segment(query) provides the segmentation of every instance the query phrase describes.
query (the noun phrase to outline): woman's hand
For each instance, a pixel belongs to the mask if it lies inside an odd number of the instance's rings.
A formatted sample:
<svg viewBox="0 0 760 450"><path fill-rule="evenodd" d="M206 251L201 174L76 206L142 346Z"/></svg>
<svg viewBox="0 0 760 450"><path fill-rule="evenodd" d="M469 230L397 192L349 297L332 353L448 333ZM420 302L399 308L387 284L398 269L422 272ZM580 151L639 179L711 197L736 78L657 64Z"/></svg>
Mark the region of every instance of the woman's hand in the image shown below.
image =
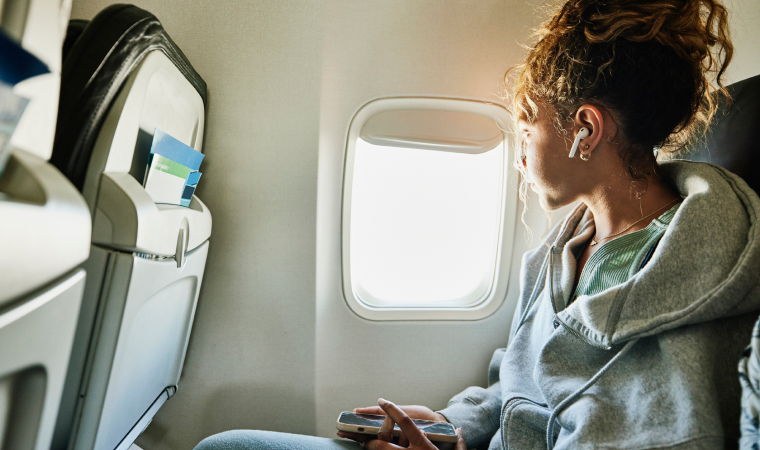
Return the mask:
<svg viewBox="0 0 760 450"><path fill-rule="evenodd" d="M408 416L413 419L425 420L441 422L448 422L444 416L436 412L425 406L417 405L407 405L403 406L396 406L399 408ZM386 412L379 406L371 406L373 407L355 408L353 411L354 413L365 414L386 415Z"/></svg>
<svg viewBox="0 0 760 450"><path fill-rule="evenodd" d="M426 420L444 422L448 422L444 416L435 412L426 406L416 405L407 405L403 406L396 406L412 419ZM376 437L372 435L342 431L338 431L338 436L344 438L350 439L363 444L371 440L376 439ZM363 414L386 415L386 412L379 406L373 406L352 409L354 413ZM399 438L399 445L406 447L409 443L403 432ZM442 448L447 445L441 443Z"/></svg>
<svg viewBox="0 0 760 450"><path fill-rule="evenodd" d="M413 423L411 418L400 408L391 402L380 399L378 401L381 411L391 419L388 424L384 423L381 430L387 429L392 430L394 422L398 424L401 429L402 433L399 440L399 446L390 442L392 439L391 432L382 432L378 434L378 439L369 439L368 435L358 436L354 433L339 432L338 435L359 441L365 450L393 450L406 448L416 450L438 450L438 447L429 440L424 433ZM458 439L455 450L467 450L466 445L461 436L461 430L457 429ZM366 410L376 411L371 408L362 408L356 412L367 413ZM429 420L430 415L428 413L423 420ZM436 414L428 409L424 408L431 413Z"/></svg>

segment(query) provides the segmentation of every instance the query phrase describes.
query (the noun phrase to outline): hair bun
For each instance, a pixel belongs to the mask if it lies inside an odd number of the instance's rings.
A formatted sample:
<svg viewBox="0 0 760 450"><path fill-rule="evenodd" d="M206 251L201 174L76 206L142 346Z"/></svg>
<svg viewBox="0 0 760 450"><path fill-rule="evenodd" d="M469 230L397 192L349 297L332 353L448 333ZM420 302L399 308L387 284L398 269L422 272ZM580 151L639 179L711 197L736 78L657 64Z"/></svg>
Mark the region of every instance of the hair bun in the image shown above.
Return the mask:
<svg viewBox="0 0 760 450"><path fill-rule="evenodd" d="M724 6L714 0L617 0L597 1L581 0L573 3L577 12L584 25L584 34L590 43L603 43L623 39L634 42L655 41L670 48L682 58L699 63L705 61L707 70L716 67L716 60L711 53L711 47L730 40L727 27L721 27L720 23L727 23L728 13ZM722 45L720 51L732 51L733 47L727 48Z"/></svg>

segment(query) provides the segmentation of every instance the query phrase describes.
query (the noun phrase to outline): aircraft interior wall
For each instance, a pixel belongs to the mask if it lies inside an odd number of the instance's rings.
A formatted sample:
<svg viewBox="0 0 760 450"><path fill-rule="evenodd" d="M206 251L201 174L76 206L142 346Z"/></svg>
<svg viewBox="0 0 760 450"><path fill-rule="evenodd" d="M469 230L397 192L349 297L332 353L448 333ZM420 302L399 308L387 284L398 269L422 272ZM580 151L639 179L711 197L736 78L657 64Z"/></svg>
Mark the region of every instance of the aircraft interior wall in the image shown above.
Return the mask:
<svg viewBox="0 0 760 450"><path fill-rule="evenodd" d="M136 5L154 13L209 86L204 148L204 181L197 192L215 216L204 280L178 394L168 401L136 443L147 450L187 450L208 435L226 430L244 428L333 436L338 412L373 404L379 396L401 403L443 408L449 398L471 384L486 385L486 368L494 349L505 346L519 285L510 282L505 302L491 316L475 321L369 321L351 311L344 300L341 276L341 199L346 135L351 119L360 107L375 98L401 96L457 97L500 103L501 77L525 52L520 47L539 20L533 12L543 0L386 0L379 2L340 0L305 1L223 0L191 2L176 0L133 0ZM726 0L731 13L736 55L728 76L730 83L760 73L759 31L760 3L756 0ZM509 255L511 280L517 280L522 253L539 243L546 220L534 199L526 220L535 233L532 242L526 242L518 210L508 218L516 223ZM113 1L103 0L73 0L72 18L90 19ZM552 214L557 224L562 211Z"/></svg>

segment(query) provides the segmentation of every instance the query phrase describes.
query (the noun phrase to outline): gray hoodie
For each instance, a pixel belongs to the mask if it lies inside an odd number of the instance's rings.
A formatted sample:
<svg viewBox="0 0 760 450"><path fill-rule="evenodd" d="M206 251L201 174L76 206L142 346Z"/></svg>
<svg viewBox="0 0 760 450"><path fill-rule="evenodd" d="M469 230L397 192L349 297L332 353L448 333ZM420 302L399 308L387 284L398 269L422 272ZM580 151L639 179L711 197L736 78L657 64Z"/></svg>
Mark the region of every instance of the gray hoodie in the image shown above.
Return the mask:
<svg viewBox="0 0 760 450"><path fill-rule="evenodd" d="M582 296L567 307L575 276L576 260L595 228L587 208L582 204L551 232L541 247L524 255L521 273L521 291L507 349L497 349L489 368L489 388L471 387L453 398L441 413L461 430L470 448L490 442L489 449L564 448L688 448L705 449L735 447L739 437L740 389L736 364L750 337L752 326L760 310L760 242L757 225L760 198L739 177L714 165L682 161L661 164L662 173L685 199L646 266L628 281L592 296Z"/></svg>

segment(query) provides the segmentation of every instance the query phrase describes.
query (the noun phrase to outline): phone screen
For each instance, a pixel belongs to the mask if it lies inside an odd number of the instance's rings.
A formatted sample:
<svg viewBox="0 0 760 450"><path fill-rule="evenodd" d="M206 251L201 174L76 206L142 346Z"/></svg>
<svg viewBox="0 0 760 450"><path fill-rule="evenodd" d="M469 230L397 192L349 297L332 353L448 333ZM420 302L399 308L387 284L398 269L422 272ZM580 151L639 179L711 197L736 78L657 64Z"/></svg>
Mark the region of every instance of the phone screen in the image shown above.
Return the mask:
<svg viewBox="0 0 760 450"><path fill-rule="evenodd" d="M386 416L378 415L350 413L343 412L340 417L339 422L351 425L380 428ZM424 420L412 419L416 426L427 433L447 435L456 435L454 428L450 423L429 421ZM394 428L400 430L399 426L396 424Z"/></svg>

